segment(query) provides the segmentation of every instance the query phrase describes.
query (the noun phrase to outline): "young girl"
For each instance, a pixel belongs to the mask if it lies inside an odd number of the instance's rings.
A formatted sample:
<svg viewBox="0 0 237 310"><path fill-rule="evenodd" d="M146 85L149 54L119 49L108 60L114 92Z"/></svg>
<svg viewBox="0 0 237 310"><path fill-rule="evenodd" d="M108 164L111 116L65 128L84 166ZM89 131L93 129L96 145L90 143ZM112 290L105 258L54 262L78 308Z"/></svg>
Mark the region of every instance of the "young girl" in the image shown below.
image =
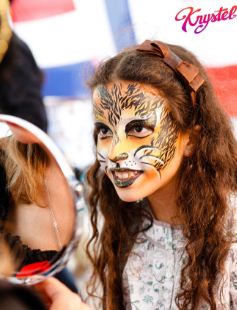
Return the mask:
<svg viewBox="0 0 237 310"><path fill-rule="evenodd" d="M91 188L89 199L93 229L93 235L88 245L88 251L94 267L92 286L95 291L98 278L103 288L102 304L104 309L137 309L141 310L156 309L237 309L237 266L236 219L235 215L236 201L235 194L237 187L237 165L236 143L231 128L229 120L219 106L211 85L204 69L193 54L181 47L156 41L145 41L144 43L124 51L101 64L90 83L93 93L95 128L94 138L97 150L97 160L88 172L88 181ZM99 216L101 212L103 217L102 230L99 229Z"/></svg>

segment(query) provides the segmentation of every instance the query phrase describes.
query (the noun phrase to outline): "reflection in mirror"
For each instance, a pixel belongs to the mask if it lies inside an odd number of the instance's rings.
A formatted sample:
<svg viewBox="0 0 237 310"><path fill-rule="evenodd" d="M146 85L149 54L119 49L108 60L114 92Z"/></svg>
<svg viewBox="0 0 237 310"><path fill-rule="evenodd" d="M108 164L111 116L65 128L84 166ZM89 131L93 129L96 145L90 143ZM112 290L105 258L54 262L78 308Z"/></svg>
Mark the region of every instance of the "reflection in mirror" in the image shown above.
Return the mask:
<svg viewBox="0 0 237 310"><path fill-rule="evenodd" d="M35 134L39 128L34 127L34 133L26 128L27 122L23 122L24 127L12 121L2 121L0 116L0 234L0 264L5 263L6 267L0 269L0 272L6 276L19 278L47 272L62 255L73 237L75 225L75 213L74 201L71 189L59 164L46 142L42 140L45 134L39 131L42 136ZM8 255L9 259L4 260Z"/></svg>

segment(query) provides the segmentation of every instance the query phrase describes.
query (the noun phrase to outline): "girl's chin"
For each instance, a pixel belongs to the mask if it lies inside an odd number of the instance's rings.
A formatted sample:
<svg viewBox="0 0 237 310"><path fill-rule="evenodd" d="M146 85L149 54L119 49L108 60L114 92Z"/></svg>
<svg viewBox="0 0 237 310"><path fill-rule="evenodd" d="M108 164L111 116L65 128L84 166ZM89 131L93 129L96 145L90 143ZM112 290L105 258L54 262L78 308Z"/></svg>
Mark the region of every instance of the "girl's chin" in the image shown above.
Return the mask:
<svg viewBox="0 0 237 310"><path fill-rule="evenodd" d="M142 197L140 193L125 193L119 189L119 191L116 187L116 191L120 199L125 202L136 202L145 198L143 195Z"/></svg>
<svg viewBox="0 0 237 310"><path fill-rule="evenodd" d="M145 198L146 196L147 198L147 192L145 191L141 191L141 187L136 184L133 184L129 186L126 186L122 187L118 186L113 182L114 187L120 199L125 202L136 202Z"/></svg>

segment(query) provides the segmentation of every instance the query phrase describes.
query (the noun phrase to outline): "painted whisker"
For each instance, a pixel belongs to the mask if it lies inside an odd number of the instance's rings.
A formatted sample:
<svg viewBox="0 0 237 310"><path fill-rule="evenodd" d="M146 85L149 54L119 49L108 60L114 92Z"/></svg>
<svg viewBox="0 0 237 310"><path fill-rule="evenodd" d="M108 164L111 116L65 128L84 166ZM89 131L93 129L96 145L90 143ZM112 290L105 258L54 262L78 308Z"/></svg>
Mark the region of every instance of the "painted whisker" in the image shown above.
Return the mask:
<svg viewBox="0 0 237 310"><path fill-rule="evenodd" d="M97 152L97 156L98 160L100 159L98 157L100 157L105 160L105 158L102 154Z"/></svg>
<svg viewBox="0 0 237 310"><path fill-rule="evenodd" d="M101 163L105 163L107 161L98 159L99 162Z"/></svg>
<svg viewBox="0 0 237 310"><path fill-rule="evenodd" d="M159 162L159 163L163 165L164 164L164 160L163 162L160 158L158 158L154 155L143 155L143 156L139 158L139 160L146 157L146 158L149 157L155 158L155 160Z"/></svg>
<svg viewBox="0 0 237 310"><path fill-rule="evenodd" d="M142 152L155 150L158 148L151 146L142 146L140 147L134 152L134 156L138 156L137 155L141 150Z"/></svg>

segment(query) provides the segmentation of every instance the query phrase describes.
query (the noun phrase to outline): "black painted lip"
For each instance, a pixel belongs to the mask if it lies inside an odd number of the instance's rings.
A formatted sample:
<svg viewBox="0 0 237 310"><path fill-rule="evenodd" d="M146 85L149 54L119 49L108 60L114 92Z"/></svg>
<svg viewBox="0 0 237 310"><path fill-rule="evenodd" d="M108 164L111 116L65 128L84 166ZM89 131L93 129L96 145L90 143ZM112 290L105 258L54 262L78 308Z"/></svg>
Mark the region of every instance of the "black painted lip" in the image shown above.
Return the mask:
<svg viewBox="0 0 237 310"><path fill-rule="evenodd" d="M121 169L121 168L119 169L111 169L112 174L114 179L114 182L117 187L124 188L129 186L133 184L136 179L144 172L140 170L125 169ZM115 176L115 171L124 172L134 171L138 171L138 174L134 177L123 181L119 179Z"/></svg>
<svg viewBox="0 0 237 310"><path fill-rule="evenodd" d="M129 171L133 172L135 171L142 172L144 171L142 170L132 169L124 168L113 168L109 170L113 173L114 171L123 172L131 172Z"/></svg>

